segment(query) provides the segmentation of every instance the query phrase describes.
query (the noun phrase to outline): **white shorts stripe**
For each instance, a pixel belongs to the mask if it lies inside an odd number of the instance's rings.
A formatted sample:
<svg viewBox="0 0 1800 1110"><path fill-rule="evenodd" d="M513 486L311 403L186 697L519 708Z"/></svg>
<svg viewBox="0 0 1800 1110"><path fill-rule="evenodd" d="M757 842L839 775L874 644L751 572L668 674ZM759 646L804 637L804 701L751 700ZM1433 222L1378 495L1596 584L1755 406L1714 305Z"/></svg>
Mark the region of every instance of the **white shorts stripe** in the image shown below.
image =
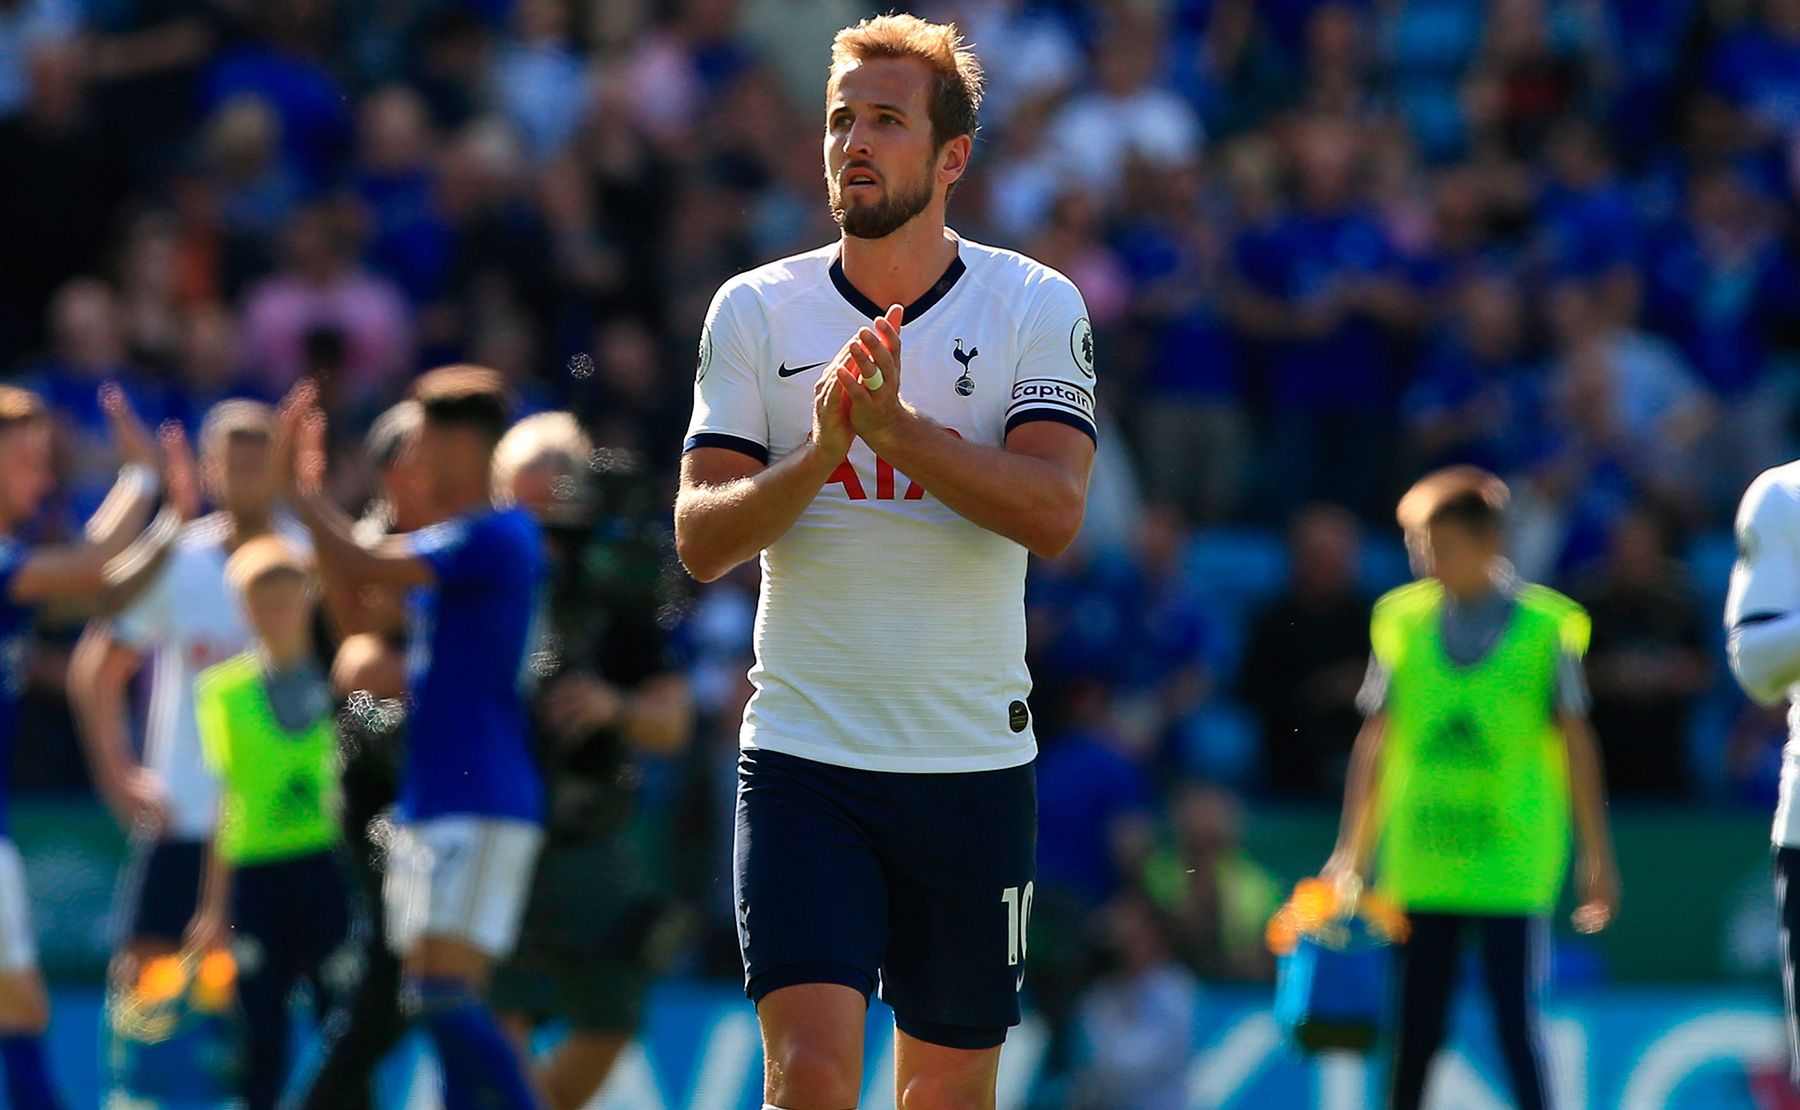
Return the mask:
<svg viewBox="0 0 1800 1110"><path fill-rule="evenodd" d="M463 941L498 959L510 953L515 944L544 833L529 822L456 816L397 826L383 889L389 917L389 945L404 955L423 937L443 937Z"/></svg>
<svg viewBox="0 0 1800 1110"><path fill-rule="evenodd" d="M36 944L29 911L29 898L22 859L14 843L9 839L0 839L0 972L12 972L34 967L37 962Z"/></svg>

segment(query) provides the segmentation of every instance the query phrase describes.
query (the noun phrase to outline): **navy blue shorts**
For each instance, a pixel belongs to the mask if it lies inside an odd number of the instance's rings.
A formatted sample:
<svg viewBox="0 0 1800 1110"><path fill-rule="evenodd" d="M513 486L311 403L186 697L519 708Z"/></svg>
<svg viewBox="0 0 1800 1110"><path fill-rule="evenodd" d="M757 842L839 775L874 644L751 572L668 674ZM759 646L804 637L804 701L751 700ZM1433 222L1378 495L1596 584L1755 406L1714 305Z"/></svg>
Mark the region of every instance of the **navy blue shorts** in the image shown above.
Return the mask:
<svg viewBox="0 0 1800 1110"><path fill-rule="evenodd" d="M780 987L821 982L842 984L868 995L879 981L881 998L895 1010L897 1028L925 1042L970 1050L996 1047L1020 1018L1019 994L1025 974L1025 938L1035 875L1037 809L1034 765L994 771L940 774L878 772L845 768L767 750L740 752L734 883L747 993L754 1003Z"/></svg>
<svg viewBox="0 0 1800 1110"><path fill-rule="evenodd" d="M115 946L134 940L159 940L180 945L197 908L204 863L204 840L138 839L134 841L120 881L114 912Z"/></svg>

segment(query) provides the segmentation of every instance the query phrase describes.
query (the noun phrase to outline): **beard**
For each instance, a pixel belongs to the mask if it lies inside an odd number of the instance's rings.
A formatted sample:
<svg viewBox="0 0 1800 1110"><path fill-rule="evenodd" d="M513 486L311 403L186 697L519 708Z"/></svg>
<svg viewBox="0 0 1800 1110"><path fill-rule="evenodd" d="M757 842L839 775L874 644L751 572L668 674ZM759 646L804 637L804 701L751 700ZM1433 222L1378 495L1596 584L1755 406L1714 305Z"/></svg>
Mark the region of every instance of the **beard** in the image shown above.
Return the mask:
<svg viewBox="0 0 1800 1110"><path fill-rule="evenodd" d="M898 230L926 209L932 198L932 182L928 173L912 187L885 188L881 200L875 204L846 208L842 188L837 178L828 178L832 217L844 233L852 237L871 240L884 238Z"/></svg>

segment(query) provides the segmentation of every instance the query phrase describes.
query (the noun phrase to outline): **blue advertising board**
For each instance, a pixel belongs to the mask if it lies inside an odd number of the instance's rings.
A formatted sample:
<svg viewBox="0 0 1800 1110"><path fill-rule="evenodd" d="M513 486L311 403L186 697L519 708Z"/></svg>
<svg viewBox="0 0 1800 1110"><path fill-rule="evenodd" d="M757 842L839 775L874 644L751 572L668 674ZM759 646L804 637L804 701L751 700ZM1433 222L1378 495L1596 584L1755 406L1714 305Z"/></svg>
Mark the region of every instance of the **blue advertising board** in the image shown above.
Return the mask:
<svg viewBox="0 0 1800 1110"><path fill-rule="evenodd" d="M1724 1110L1755 1107L1754 1085L1779 1083L1787 1050L1777 1000L1771 992L1631 988L1569 993L1549 1004L1545 1033L1559 1107L1569 1110ZM760 1105L760 1046L754 1014L739 992L727 986L672 984L658 988L642 1039L630 1049L594 1106L598 1110L756 1110ZM1267 991L1234 988L1206 993L1187 1080L1191 1106L1229 1110L1273 1107L1342 1110L1379 1105L1380 1057L1343 1056L1314 1060L1298 1055L1280 1038ZM1431 1104L1463 1110L1498 1110L1511 1104L1485 1014L1465 1000L1454 1020L1451 1045L1434 1074ZM99 1105L97 993L59 992L52 1042L60 1077L77 1107ZM1000 1106L1023 1109L1039 1079L1048 1044L1043 1026L1034 1020L1015 1032L1004 1055ZM385 1107L430 1110L436 1106L433 1068L416 1039L403 1047L382 1073ZM892 1110L892 1034L888 1014L878 1006L870 1013L864 1110Z"/></svg>

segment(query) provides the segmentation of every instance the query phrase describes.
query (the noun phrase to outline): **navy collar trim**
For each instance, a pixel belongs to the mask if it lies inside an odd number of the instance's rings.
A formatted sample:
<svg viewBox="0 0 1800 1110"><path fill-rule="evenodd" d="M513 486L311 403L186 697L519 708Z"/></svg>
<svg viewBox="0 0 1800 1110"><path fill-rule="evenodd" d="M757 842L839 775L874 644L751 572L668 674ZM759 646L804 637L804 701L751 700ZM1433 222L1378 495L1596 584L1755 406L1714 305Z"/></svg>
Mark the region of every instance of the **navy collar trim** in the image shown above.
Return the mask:
<svg viewBox="0 0 1800 1110"><path fill-rule="evenodd" d="M939 279L919 298L903 308L903 325L913 322L945 297L968 269L958 253ZM887 308L877 304L853 286L843 272L841 252L832 261L829 272L832 283L843 298L860 313L870 320L883 316Z"/></svg>

